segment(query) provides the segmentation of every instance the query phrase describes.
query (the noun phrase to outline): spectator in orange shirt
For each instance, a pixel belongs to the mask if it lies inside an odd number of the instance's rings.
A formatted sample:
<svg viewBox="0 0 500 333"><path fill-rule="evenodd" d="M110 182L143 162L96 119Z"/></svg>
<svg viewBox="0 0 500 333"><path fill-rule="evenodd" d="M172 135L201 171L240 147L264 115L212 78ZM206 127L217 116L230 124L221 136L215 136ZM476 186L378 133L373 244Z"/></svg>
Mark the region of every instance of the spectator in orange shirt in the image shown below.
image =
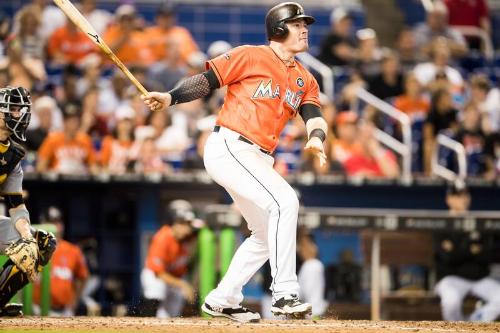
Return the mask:
<svg viewBox="0 0 500 333"><path fill-rule="evenodd" d="M429 111L430 105L429 101L423 96L422 92L422 88L419 82L416 77L413 73L410 72L405 75L404 90L404 94L401 95L395 98L394 102L394 106L401 111L407 114L413 121L421 119L425 119Z"/></svg>
<svg viewBox="0 0 500 333"><path fill-rule="evenodd" d="M95 155L91 139L88 135L80 131L80 110L78 106L73 104L67 104L63 110L64 122L63 127L63 131L50 133L48 137L43 142L39 150L37 166L37 172L43 172L51 171L64 174L84 174L96 172Z"/></svg>
<svg viewBox="0 0 500 333"><path fill-rule="evenodd" d="M58 240L58 244L51 260L51 274L50 287L51 307L50 316L73 316L80 301L83 289L88 278L89 273L85 258L79 247L63 239L64 231L64 225L61 214L58 208L54 207L49 207L46 218L48 223L54 224L56 228L56 233L55 235ZM39 303L40 296L39 283L37 283L37 288L35 288L35 302Z"/></svg>
<svg viewBox="0 0 500 333"><path fill-rule="evenodd" d="M85 33L78 29L72 21L68 19L65 25L55 30L50 37L48 43L48 52L53 62L66 65L71 64L77 65L89 55L97 51L94 44Z"/></svg>
<svg viewBox="0 0 500 333"><path fill-rule="evenodd" d="M144 65L148 65L154 62L151 50L148 46L147 37L143 32L139 30L136 21L136 12L134 7L128 4L125 4L118 7L115 13L115 23L107 28L104 34L104 39L111 49L122 62L127 65L132 65L137 64Z"/></svg>
<svg viewBox="0 0 500 333"><path fill-rule="evenodd" d="M188 242L192 237L196 220L191 204L184 200L173 200L168 207L166 221L170 223L161 227L153 237L148 252L144 268L141 273L141 281L143 293L143 298L140 310L143 316L155 316L161 318L176 317L181 314L185 300L191 303L195 298L193 287L183 278L187 272L187 265L189 258L187 247Z"/></svg>
<svg viewBox="0 0 500 333"><path fill-rule="evenodd" d="M374 178L379 177L395 178L399 176L399 167L395 155L390 151L382 147L374 136L374 124L368 123L357 125L358 117L356 113L352 111L340 112L337 118L337 131L338 139L333 142L332 151L334 158L340 162L344 168L347 176L356 177Z"/></svg>
<svg viewBox="0 0 500 333"><path fill-rule="evenodd" d="M123 174L128 171L131 160L131 149L134 142L134 133L133 129L135 116L135 111L129 106L123 105L116 112L116 116L117 123L112 135L108 135L103 139L101 153L101 163L103 170L113 174Z"/></svg>
<svg viewBox="0 0 500 333"><path fill-rule="evenodd" d="M191 34L186 28L176 25L175 16L175 11L172 5L164 5L158 9L155 21L157 24L144 30L148 40L153 53L154 60L159 61L168 56L169 48L167 47L168 43L174 43L178 45L180 49L180 56L178 59L178 66L184 66L186 65L190 55L199 50L198 47Z"/></svg>
<svg viewBox="0 0 500 333"><path fill-rule="evenodd" d="M419 82L413 73L410 72L406 74L405 81L405 93L397 97L394 102L395 107L409 116L411 121L412 139L412 171L423 171L423 125L430 109L430 102L422 95L422 88Z"/></svg>

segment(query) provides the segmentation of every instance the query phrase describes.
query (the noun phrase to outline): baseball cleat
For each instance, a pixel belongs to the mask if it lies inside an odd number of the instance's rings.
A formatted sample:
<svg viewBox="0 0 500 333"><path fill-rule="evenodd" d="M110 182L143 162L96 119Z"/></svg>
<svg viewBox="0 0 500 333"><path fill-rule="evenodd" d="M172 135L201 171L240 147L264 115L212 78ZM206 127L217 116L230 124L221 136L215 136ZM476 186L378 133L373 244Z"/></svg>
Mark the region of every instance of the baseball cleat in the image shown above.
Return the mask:
<svg viewBox="0 0 500 333"><path fill-rule="evenodd" d="M0 317L18 317L23 316L23 312L22 311L23 305L18 303L10 303L4 306L4 308L0 309Z"/></svg>
<svg viewBox="0 0 500 333"><path fill-rule="evenodd" d="M215 306L210 305L205 302L201 308L203 312L210 315L214 317L224 317L241 323L254 322L258 322L261 318L260 314L243 307L233 308L226 308Z"/></svg>
<svg viewBox="0 0 500 333"><path fill-rule="evenodd" d="M271 311L275 316L285 315L288 318L294 318L301 319L308 315L312 314L312 305L308 303L302 302L299 299L297 295L289 295L291 296L281 298L272 304Z"/></svg>

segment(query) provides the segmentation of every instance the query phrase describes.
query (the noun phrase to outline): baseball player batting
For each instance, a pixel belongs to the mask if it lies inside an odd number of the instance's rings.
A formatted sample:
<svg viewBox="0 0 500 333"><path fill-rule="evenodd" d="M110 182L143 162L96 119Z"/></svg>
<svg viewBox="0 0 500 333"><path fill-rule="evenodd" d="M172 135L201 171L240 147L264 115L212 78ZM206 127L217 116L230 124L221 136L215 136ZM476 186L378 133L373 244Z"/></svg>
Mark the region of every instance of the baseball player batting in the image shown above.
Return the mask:
<svg viewBox="0 0 500 333"><path fill-rule="evenodd" d="M241 245L235 254L227 272L217 287L206 298L201 310L210 315L229 318L241 322L258 321L261 315L241 306L243 298L242 288L269 258L271 269L272 313L298 318L311 312L311 305L300 300L296 271L296 233L299 203L295 191L273 168L274 159L272 154L277 145L280 134L287 122L299 113L306 124L308 139L305 149L313 151L323 164L326 160L323 144L327 134L327 126L320 111L318 84L311 74L295 59L295 55L308 49L308 26L316 21L313 17L306 15L302 6L293 2L285 2L268 10L265 21L269 44L258 46L240 46L206 63L207 72L186 79L176 88L166 93L154 92L142 97L146 104L155 112L171 105L188 102L206 96L212 90L227 85L227 92L213 132L207 140L204 156L204 164L209 175L228 192L246 220L252 233Z"/></svg>
<svg viewBox="0 0 500 333"><path fill-rule="evenodd" d="M12 297L30 281L34 281L40 267L46 265L55 249L56 243L55 237L51 234L41 230L35 230L30 225L29 213L23 201L22 192L23 173L20 163L25 154L24 149L13 141L10 136L14 135L18 140L25 141L25 132L30 122L31 110L31 101L29 92L24 87L8 87L0 89L0 193L4 199L10 217L0 216L0 254L8 255L9 259L0 269L0 316L16 316L21 314L22 304L7 304Z"/></svg>

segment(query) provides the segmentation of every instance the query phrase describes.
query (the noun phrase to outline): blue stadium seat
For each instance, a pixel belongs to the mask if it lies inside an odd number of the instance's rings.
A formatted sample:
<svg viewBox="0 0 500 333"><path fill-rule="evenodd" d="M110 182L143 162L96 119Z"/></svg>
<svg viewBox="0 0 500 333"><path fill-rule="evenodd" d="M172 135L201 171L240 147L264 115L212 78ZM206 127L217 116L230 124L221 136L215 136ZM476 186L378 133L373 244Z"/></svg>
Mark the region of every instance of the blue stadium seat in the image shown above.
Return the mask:
<svg viewBox="0 0 500 333"><path fill-rule="evenodd" d="M478 52L470 52L469 54L460 60L460 67L462 67L468 74L478 68L484 68L488 66L487 60L485 59L484 55Z"/></svg>
<svg viewBox="0 0 500 333"><path fill-rule="evenodd" d="M397 0L397 4L402 12L405 20L405 24L409 26L413 26L421 22L425 21L426 13L425 15L425 10L420 0Z"/></svg>

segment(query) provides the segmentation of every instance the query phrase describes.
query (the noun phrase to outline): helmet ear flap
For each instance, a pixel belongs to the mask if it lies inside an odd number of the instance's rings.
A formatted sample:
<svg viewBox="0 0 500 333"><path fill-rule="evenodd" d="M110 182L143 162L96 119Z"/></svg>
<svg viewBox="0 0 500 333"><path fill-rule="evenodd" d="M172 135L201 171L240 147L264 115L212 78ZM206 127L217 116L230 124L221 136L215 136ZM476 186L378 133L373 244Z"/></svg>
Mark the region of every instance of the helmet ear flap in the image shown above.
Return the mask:
<svg viewBox="0 0 500 333"><path fill-rule="evenodd" d="M288 33L288 29L285 22L283 21L281 21L277 23L274 29L274 36L278 38L285 38Z"/></svg>

